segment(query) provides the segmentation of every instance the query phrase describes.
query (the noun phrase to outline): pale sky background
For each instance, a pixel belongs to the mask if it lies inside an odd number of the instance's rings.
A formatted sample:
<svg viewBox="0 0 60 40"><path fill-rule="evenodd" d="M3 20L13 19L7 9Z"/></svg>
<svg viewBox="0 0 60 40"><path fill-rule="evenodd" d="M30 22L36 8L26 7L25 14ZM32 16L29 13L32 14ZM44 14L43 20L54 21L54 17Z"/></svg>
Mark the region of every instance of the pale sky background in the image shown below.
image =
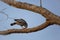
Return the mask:
<svg viewBox="0 0 60 40"><path fill-rule="evenodd" d="M27 21L29 29L30 28L31 28L39 25L45 22L45 18L39 14L29 11L21 9L16 8L8 5L0 1L0 11L5 8L6 8L4 11L0 12L0 31L10 29L14 29L14 28L18 29L21 28L21 27L17 25L13 26L10 26L10 23L14 22L13 18L22 18ZM21 33L17 34L19 33L14 34L16 33L8 35L0 35L0 40L60 40L60 26L58 25L53 25L49 26L43 30L37 32L29 33L28 34L24 33L23 34ZM55 14L59 16L60 16L60 0L43 0L43 7L47 8L49 10ZM41 0L19 0L17 1L25 2L39 6L40 5L39 2ZM6 20L7 16L1 13L3 12L8 15L8 20L7 18ZM1 20L2 20L2 21L1 22Z"/></svg>

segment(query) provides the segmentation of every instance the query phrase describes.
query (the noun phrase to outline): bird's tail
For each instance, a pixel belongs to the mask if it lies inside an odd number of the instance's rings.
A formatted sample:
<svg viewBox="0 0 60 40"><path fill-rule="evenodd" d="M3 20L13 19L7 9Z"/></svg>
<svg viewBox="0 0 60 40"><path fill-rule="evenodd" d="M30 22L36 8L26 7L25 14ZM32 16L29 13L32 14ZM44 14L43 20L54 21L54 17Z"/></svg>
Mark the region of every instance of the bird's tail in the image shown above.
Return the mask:
<svg viewBox="0 0 60 40"><path fill-rule="evenodd" d="M10 25L12 26L16 24L17 23L11 23Z"/></svg>

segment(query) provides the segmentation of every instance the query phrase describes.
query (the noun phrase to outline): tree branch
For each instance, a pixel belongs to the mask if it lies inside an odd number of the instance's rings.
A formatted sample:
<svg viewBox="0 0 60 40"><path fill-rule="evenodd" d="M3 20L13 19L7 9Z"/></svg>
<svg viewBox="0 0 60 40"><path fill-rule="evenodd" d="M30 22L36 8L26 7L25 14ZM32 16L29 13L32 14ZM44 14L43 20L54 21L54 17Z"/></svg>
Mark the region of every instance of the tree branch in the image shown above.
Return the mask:
<svg viewBox="0 0 60 40"><path fill-rule="evenodd" d="M0 34L2 35L6 34L5 35L7 34L16 33L26 33L35 32L43 29L49 26L49 25L56 24L60 25L60 16L58 16L54 14L45 8L41 7L31 4L26 3L18 2L14 0L0 0L3 2L11 6L18 8L27 10L35 12L40 14L46 18L46 22L41 25L38 26L33 28L21 29L11 29L3 31L0 31Z"/></svg>
<svg viewBox="0 0 60 40"><path fill-rule="evenodd" d="M3 31L0 31L0 35L7 35L13 33L29 33L38 31L43 29L49 26L50 25L48 21L44 23L43 24L33 28L23 29L11 29Z"/></svg>

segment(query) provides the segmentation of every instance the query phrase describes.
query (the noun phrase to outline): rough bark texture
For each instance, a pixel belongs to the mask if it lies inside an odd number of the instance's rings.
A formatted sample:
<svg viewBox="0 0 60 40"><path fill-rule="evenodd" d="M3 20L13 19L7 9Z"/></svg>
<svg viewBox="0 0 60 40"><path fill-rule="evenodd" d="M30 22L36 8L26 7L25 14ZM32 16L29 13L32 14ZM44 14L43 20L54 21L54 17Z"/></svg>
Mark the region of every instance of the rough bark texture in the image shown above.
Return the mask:
<svg viewBox="0 0 60 40"><path fill-rule="evenodd" d="M41 25L38 26L33 28L21 29L10 29L2 31L0 31L0 35L5 35L13 33L29 33L39 31L53 24L57 24L60 25L60 16L58 16L54 14L45 8L41 7L31 4L26 3L18 2L14 0L0 0L3 2L11 6L18 8L27 10L38 13L45 17L46 18L46 22Z"/></svg>

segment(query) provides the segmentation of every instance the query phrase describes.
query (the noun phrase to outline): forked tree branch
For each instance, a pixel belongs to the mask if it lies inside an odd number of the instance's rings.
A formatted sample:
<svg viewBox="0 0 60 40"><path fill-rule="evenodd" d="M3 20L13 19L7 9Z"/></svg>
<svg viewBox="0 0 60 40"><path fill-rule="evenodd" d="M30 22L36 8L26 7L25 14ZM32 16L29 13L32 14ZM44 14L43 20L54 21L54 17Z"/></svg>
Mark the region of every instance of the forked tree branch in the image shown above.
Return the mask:
<svg viewBox="0 0 60 40"><path fill-rule="evenodd" d="M0 35L5 35L13 33L29 33L38 31L43 29L53 24L57 24L60 25L60 16L58 16L54 14L45 8L41 7L31 4L26 3L18 2L14 0L0 0L3 2L11 6L18 8L27 10L35 12L40 14L46 18L46 22L41 25L38 26L33 28L21 29L10 29L2 31L0 31Z"/></svg>

